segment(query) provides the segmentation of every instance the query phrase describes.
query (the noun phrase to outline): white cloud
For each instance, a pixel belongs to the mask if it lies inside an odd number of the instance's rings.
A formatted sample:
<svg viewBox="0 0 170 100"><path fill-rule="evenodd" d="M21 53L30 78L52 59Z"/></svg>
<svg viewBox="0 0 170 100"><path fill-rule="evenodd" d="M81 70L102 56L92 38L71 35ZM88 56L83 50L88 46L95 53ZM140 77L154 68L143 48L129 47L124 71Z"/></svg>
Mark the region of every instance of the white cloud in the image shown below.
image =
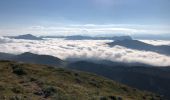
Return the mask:
<svg viewBox="0 0 170 100"><path fill-rule="evenodd" d="M139 40L148 44L149 44L157 46L162 45L169 45L170 47L170 41L166 40L168 41L164 40Z"/></svg>
<svg viewBox="0 0 170 100"><path fill-rule="evenodd" d="M19 34L29 33L37 35L67 35L84 34L92 35L107 34L117 34L122 33L127 35L140 34L165 34L170 33L170 29L168 25L161 26L157 25L139 25L117 24L102 24L104 25L96 24L72 24L68 25L64 25L48 26L40 26L42 25L26 27L18 28L11 29L13 28L7 29L2 29L0 32L0 34L2 34L6 35L6 33L14 35Z"/></svg>
<svg viewBox="0 0 170 100"><path fill-rule="evenodd" d="M73 58L86 59L102 59L114 61L131 62L138 62L155 65L162 66L166 66L170 65L170 57L160 54L154 52L150 52L134 50L130 49L120 46L110 47L104 43L110 42L112 41L107 40L79 40L76 41L70 40L55 39L51 40L34 41L30 40L16 40L14 39L8 42L5 40L3 38L3 41L6 41L0 44L0 52L12 53L19 54L25 52L30 52L40 54L52 55L53 56L58 57L61 59Z"/></svg>
<svg viewBox="0 0 170 100"><path fill-rule="evenodd" d="M12 42L12 39L1 37L0 38L0 44Z"/></svg>

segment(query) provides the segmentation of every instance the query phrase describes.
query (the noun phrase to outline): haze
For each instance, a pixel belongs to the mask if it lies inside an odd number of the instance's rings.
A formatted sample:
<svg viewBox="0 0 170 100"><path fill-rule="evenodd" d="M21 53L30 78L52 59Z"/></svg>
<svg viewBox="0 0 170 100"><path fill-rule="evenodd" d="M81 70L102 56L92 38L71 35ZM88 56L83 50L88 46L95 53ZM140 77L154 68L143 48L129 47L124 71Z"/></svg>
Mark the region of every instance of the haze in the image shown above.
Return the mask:
<svg viewBox="0 0 170 100"><path fill-rule="evenodd" d="M15 35L24 34L28 33L36 35L72 35L79 34L90 35L111 34L115 35L120 34L133 35L140 34L144 35L153 34L165 35L170 33L170 12L169 14L170 6L170 1L168 0L110 0L1 0L0 3L0 35Z"/></svg>

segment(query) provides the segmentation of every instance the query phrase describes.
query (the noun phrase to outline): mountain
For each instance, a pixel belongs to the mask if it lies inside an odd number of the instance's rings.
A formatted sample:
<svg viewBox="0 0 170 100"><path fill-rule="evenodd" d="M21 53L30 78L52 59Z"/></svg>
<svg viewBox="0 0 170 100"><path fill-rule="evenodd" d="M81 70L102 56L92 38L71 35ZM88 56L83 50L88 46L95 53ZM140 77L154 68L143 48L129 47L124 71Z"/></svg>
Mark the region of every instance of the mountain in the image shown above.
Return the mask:
<svg viewBox="0 0 170 100"><path fill-rule="evenodd" d="M67 41L68 40L125 40L125 39L129 40L133 39L129 36L121 36L107 37L96 37L86 36L76 35L72 35L74 36L69 36L65 37Z"/></svg>
<svg viewBox="0 0 170 100"><path fill-rule="evenodd" d="M70 36L40 36L43 38L62 38L68 40L120 40L129 39L133 39L129 36L90 36L76 35L72 35Z"/></svg>
<svg viewBox="0 0 170 100"><path fill-rule="evenodd" d="M20 39L31 40L44 40L42 38L34 36L35 35L28 34L24 34L26 35L13 36L8 38Z"/></svg>
<svg viewBox="0 0 170 100"><path fill-rule="evenodd" d="M70 69L78 70L80 71L91 72L108 78L122 83L139 89L144 90L150 91L163 95L169 100L170 98L170 86L169 88L170 80L170 67L154 67L145 65L141 65L137 66L138 65L133 65L131 68L130 65L129 65L117 63L98 63L83 61L77 61L79 62L69 63L71 64L67 67ZM100 62L102 62L101 60Z"/></svg>
<svg viewBox="0 0 170 100"><path fill-rule="evenodd" d="M2 60L1 55L5 55L6 59L4 58L2 59L6 60L10 60L22 62L32 63L36 64L40 64L51 65L57 67L62 67L67 68L73 70L77 70L82 71L95 73L95 74L103 76L108 78L125 84L142 90L153 91L151 92L157 93L163 95L167 98L170 99L170 89L169 85L170 81L170 67L161 67L157 66L157 67L144 64L136 63L129 63L117 62L105 61L91 62L87 61L69 62L65 61L58 59L58 58L46 55L40 55L29 53L27 53L29 52L18 55L5 54L1 53L0 54L0 59Z"/></svg>
<svg viewBox="0 0 170 100"><path fill-rule="evenodd" d="M123 46L127 48L134 49L138 50L151 51L167 55L170 55L170 46L166 45L156 46L149 44L136 40L124 39L126 40L118 40L107 44L110 46L117 46L115 45Z"/></svg>
<svg viewBox="0 0 170 100"><path fill-rule="evenodd" d="M88 73L75 71L71 71L66 69L60 68L56 68L43 65L30 64L20 63L8 61L0 61L0 80L1 78L0 85L0 99L3 100L161 100L161 97L152 93L141 91L113 81L100 76Z"/></svg>
<svg viewBox="0 0 170 100"><path fill-rule="evenodd" d="M128 40L132 40L132 37L128 36L117 36L113 37L113 40L116 41Z"/></svg>
<svg viewBox="0 0 170 100"><path fill-rule="evenodd" d="M74 36L68 36L67 35L66 40L91 40L96 39L94 37L86 36L76 35L72 35Z"/></svg>
<svg viewBox="0 0 170 100"><path fill-rule="evenodd" d="M7 53L4 53L0 52L0 58L1 60L8 59L9 59L15 56L15 55Z"/></svg>
<svg viewBox="0 0 170 100"><path fill-rule="evenodd" d="M51 35L49 36L40 36L40 38L65 38L67 36L62 36L58 35L54 36L56 35Z"/></svg>
<svg viewBox="0 0 170 100"><path fill-rule="evenodd" d="M40 55L27 52L19 55L15 55L3 53L0 53L0 59L3 60L8 60L17 61L29 63L42 64L54 66L65 66L66 64L66 62L56 57L45 55Z"/></svg>

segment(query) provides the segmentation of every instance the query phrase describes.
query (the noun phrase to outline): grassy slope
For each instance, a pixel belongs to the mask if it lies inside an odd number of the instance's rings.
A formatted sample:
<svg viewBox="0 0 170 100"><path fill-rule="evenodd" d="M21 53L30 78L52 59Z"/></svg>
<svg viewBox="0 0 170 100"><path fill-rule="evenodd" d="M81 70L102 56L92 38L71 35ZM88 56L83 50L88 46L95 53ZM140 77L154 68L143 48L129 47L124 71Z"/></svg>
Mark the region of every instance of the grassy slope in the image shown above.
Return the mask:
<svg viewBox="0 0 170 100"><path fill-rule="evenodd" d="M60 68L55 68L42 65L30 64L25 64L13 62L5 61L0 61L0 100L33 100L107 100L106 97L109 100L121 100L120 97L124 100L160 100L158 96L157 97L153 94L147 92L143 92L126 86L107 79L102 77L98 76L88 73L72 71ZM113 99L116 98L118 99Z"/></svg>

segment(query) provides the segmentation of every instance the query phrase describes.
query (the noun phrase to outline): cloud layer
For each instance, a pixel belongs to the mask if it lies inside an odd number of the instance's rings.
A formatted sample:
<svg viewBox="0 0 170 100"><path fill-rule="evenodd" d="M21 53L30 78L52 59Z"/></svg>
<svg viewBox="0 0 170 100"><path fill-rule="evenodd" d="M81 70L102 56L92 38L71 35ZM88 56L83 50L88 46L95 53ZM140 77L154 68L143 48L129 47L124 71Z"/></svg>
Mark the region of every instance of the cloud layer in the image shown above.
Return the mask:
<svg viewBox="0 0 170 100"><path fill-rule="evenodd" d="M18 54L26 52L30 52L38 54L42 54L51 55L57 57L61 59L73 58L84 59L97 59L101 60L101 59L113 61L130 62L139 62L153 65L160 66L169 66L170 64L170 57L168 56L159 54L154 52L142 51L134 50L130 49L120 46L110 47L104 43L110 42L112 41L107 40L80 40L74 41L70 40L54 39L43 40L41 41L23 40L9 39L0 37L0 52L2 52ZM162 43L164 43L163 40Z"/></svg>
<svg viewBox="0 0 170 100"><path fill-rule="evenodd" d="M149 44L157 46L162 45L169 45L170 47L170 41L160 40L139 40L148 44Z"/></svg>
<svg viewBox="0 0 170 100"><path fill-rule="evenodd" d="M32 26L22 27L22 26L18 28L14 27L9 29L1 29L0 31L0 35L13 35L26 33L30 33L36 35L74 35L78 34L95 35L107 34L120 35L130 35L147 34L163 34L161 35L169 34L170 30L169 26L167 25L161 25L163 26L155 25L142 25L124 24L67 24L65 25L46 25Z"/></svg>

